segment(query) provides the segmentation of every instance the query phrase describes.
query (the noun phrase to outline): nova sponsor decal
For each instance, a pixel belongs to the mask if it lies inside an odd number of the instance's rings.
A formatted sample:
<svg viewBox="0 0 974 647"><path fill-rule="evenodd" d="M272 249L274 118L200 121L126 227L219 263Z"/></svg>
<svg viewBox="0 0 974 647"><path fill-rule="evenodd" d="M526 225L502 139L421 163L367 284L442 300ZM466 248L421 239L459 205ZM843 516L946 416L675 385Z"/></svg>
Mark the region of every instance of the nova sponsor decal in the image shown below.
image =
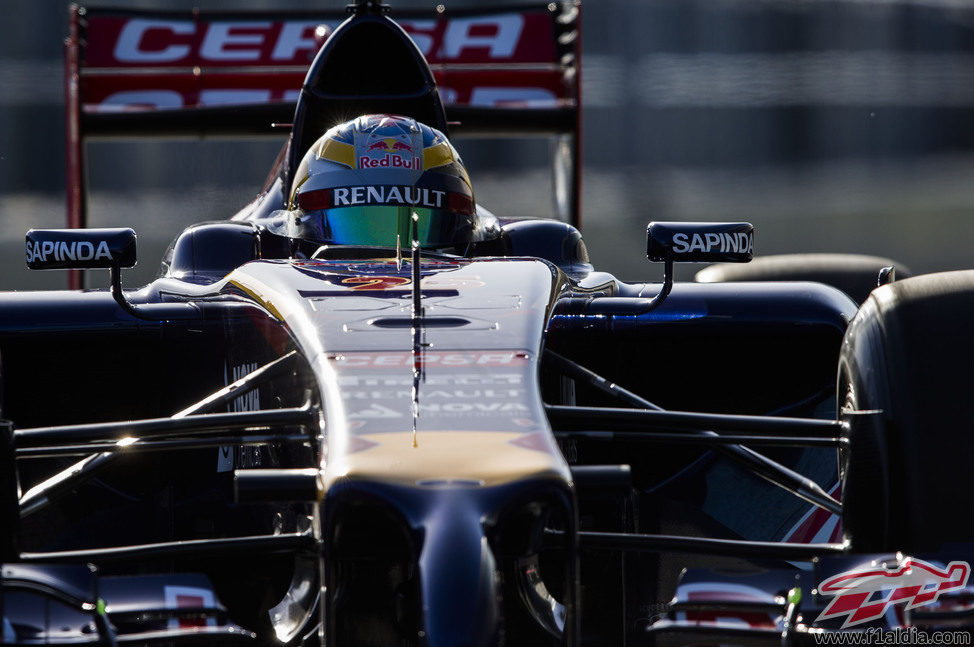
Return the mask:
<svg viewBox="0 0 974 647"><path fill-rule="evenodd" d="M263 464L259 447L240 445L242 446L221 446L218 450L218 457L217 472L226 472L238 468L248 468L259 467ZM234 399L228 406L228 410L234 412L257 411L261 409L260 400L260 388L258 387ZM224 384L230 384L258 369L258 363L253 362L234 365L229 374L225 365L224 370Z"/></svg>
<svg viewBox="0 0 974 647"><path fill-rule="evenodd" d="M256 411L260 410L260 388L258 387L253 389L241 396L233 400L232 407L232 412ZM244 377L257 370L259 366L256 361L233 366L232 371L232 381L234 382ZM225 367L225 383L231 383L226 372Z"/></svg>
<svg viewBox="0 0 974 647"><path fill-rule="evenodd" d="M476 414L517 413L522 415L529 411L528 406L520 402L500 402L494 403L472 402L468 403L462 402L428 403L424 401L421 405L421 412L427 414L446 414L465 413Z"/></svg>
<svg viewBox="0 0 974 647"><path fill-rule="evenodd" d="M907 557L890 565L873 563L834 575L821 583L819 587L819 595L835 597L818 616L816 622L846 616L841 628L850 627L881 618L892 605L906 604L905 609L911 609L934 603L942 592L961 589L966 586L970 572L970 563L962 561L952 561L945 568L911 557Z"/></svg>
<svg viewBox="0 0 974 647"><path fill-rule="evenodd" d="M431 189L406 186L357 186L336 188L332 190L332 207L368 205L401 205L418 206L430 208L443 208L445 192Z"/></svg>
<svg viewBox="0 0 974 647"><path fill-rule="evenodd" d="M28 240L26 246L26 259L28 264L35 263L46 263L52 260L57 262L103 260L111 260L112 258L108 242L103 240L95 242L87 241L55 241L51 240L39 241L32 241Z"/></svg>
<svg viewBox="0 0 974 647"><path fill-rule="evenodd" d="M478 359L489 361L518 361L518 354L499 352L479 354L455 353L439 353L436 360L449 363L433 365L422 384L419 394L419 417L433 424L428 430L436 429L436 420L450 419L449 428L456 430L465 428L462 423L458 425L458 416L527 419L531 410L526 401L525 376L517 372L498 373L491 370L478 372L464 371L456 372L453 367L479 368ZM364 420L411 417L414 390L410 353L357 353L351 358L358 370L347 372L339 371L337 382L349 419ZM348 356L340 355L331 360L341 364ZM437 372L436 365L451 369ZM391 430L374 428L371 431L387 431ZM396 373L389 369L402 369ZM509 366L503 363L492 366Z"/></svg>
<svg viewBox="0 0 974 647"><path fill-rule="evenodd" d="M673 252L679 254L698 252L743 253L751 253L753 246L753 237L745 232L724 232L696 233L690 234L681 232L673 234Z"/></svg>
<svg viewBox="0 0 974 647"><path fill-rule="evenodd" d="M421 400L420 417L448 414L492 415L501 414L516 414L520 417L526 415L530 410L528 406L520 402L430 402ZM374 419L408 418L412 415L411 410L407 407L394 408L373 402L366 407L349 412L346 417L351 420Z"/></svg>

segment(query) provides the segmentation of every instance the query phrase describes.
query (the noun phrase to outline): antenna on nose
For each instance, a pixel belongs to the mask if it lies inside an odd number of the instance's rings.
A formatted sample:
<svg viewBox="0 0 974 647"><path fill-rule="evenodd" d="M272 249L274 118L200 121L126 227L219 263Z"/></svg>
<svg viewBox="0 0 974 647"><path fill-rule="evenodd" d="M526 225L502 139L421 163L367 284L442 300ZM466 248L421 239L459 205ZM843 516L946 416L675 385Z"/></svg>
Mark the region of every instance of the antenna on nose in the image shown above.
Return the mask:
<svg viewBox="0 0 974 647"><path fill-rule="evenodd" d="M418 238L418 215L414 210L411 216L411 267L412 289L412 306L411 329L413 340L412 356L413 360L413 387L412 391L413 419L413 448L418 447L417 436L419 409L419 390L421 382L425 382L425 363L424 352L428 345L424 340L424 320L425 310L422 304L421 277L421 248Z"/></svg>

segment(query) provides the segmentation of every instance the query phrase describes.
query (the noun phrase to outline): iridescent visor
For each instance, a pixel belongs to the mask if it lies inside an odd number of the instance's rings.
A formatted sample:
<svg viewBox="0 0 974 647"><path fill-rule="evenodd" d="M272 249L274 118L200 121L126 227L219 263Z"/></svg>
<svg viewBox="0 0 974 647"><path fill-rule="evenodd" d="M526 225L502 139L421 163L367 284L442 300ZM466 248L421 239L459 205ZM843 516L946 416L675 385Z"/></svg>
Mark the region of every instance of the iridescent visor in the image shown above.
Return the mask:
<svg viewBox="0 0 974 647"><path fill-rule="evenodd" d="M467 218L445 210L418 207L384 205L380 206L357 206L323 209L306 213L298 219L298 237L328 244L394 247L398 244L408 249L413 239L412 217L415 213L418 217L414 234L422 247L441 247L458 243L459 228L468 225Z"/></svg>

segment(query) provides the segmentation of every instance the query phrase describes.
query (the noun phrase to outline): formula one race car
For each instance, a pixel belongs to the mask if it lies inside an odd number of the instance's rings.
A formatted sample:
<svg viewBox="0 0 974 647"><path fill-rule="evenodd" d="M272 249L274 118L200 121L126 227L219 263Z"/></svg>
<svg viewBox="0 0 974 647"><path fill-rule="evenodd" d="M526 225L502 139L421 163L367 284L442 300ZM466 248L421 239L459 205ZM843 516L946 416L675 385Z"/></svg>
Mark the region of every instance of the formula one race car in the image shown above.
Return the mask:
<svg viewBox="0 0 974 647"><path fill-rule="evenodd" d="M373 0L360 0L345 15L74 10L67 52L69 143L69 229L28 231L26 253L30 268L67 270L110 269L111 289L0 293L3 642L14 644L218 643L471 646L505 645L807 644L839 632L902 632L956 643L974 623L974 584L968 585L974 522L969 510L972 403L968 365L974 349L974 273L961 272L896 280L892 267L835 260L832 284L796 280L806 268L794 258L787 273L753 270L740 279L718 266L706 282L674 283L675 262L747 262L753 255L753 228L746 223L650 223L647 257L664 265L663 283L625 283L592 268L578 226L578 4L393 14ZM195 225L178 234L155 281L136 291L122 290L122 270L137 260L132 229L85 229L84 141L89 135L268 134L274 121L292 126L261 195L229 220ZM506 220L478 205L448 134L546 135L554 139L556 220ZM882 284L859 304L842 291L864 278Z"/></svg>

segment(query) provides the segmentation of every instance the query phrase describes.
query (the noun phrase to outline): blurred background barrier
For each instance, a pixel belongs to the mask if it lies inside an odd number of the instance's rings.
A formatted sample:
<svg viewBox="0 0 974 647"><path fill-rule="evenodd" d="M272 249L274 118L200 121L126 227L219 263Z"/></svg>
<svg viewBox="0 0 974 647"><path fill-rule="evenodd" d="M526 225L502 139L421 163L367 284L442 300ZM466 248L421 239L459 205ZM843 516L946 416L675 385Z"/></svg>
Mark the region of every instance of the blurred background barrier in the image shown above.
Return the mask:
<svg viewBox="0 0 974 647"><path fill-rule="evenodd" d="M916 273L974 266L969 250L974 236L974 5L948 0L587 0L583 6L583 87L584 141L583 230L595 265L630 280L658 280L662 272L644 259L644 229L649 220L748 220L756 225L756 254L836 251L882 255L901 260ZM64 225L64 170L62 41L67 32L67 2L19 3L0 23L0 289L59 288L67 284L63 273L28 272L24 266L24 234L28 228ZM142 284L154 277L163 249L181 228L192 222L226 218L256 195L281 144L271 140L233 142L218 139L89 144L90 226L134 226L139 234L139 266L125 275L126 286ZM543 216L551 212L547 145L542 141L516 142L461 140L458 145L469 168L479 200L499 215ZM154 1L97 3L150 8L308 8L309 2ZM333 9L346 3L332 0L319 5ZM93 272L89 285L108 283ZM393 7L423 3L391 0ZM477 3L447 2L449 8Z"/></svg>

